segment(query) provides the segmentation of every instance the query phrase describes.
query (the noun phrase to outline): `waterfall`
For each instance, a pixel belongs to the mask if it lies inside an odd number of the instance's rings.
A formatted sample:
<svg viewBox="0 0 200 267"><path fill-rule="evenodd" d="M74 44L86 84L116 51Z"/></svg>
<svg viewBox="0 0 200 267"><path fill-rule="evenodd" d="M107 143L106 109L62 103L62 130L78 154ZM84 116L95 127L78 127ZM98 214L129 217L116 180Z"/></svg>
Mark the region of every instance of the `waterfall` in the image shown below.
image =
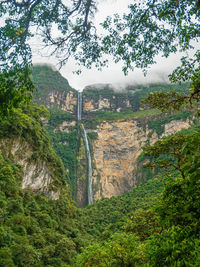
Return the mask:
<svg viewBox="0 0 200 267"><path fill-rule="evenodd" d="M86 150L87 152L88 168L88 204L92 204L93 202L92 185L92 170L91 157L89 145L87 135L83 124L81 124L83 136L84 141Z"/></svg>
<svg viewBox="0 0 200 267"><path fill-rule="evenodd" d="M81 120L82 110L82 92L79 91L78 93L78 97L77 110L77 118L79 122Z"/></svg>
<svg viewBox="0 0 200 267"><path fill-rule="evenodd" d="M88 170L88 204L92 204L93 202L92 185L92 171L91 156L88 139L87 136L85 129L83 124L81 124L83 138L85 146L86 152L87 152ZM82 109L82 92L78 92L78 96L77 111L77 117L78 121L81 121Z"/></svg>

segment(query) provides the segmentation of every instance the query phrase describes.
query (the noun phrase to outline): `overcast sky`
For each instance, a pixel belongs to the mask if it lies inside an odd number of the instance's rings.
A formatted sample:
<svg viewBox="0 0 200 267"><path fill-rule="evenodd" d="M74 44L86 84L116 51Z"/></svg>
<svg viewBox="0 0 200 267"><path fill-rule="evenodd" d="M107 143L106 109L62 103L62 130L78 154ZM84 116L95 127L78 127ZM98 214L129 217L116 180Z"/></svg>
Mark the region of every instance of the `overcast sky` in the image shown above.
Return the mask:
<svg viewBox="0 0 200 267"><path fill-rule="evenodd" d="M95 69L88 70L82 67L82 73L79 75L73 74L73 71L77 69L74 62L70 59L68 62L60 71L63 76L68 79L71 86L78 90L82 90L85 86L96 83L110 83L121 86L131 83L145 83L161 81L167 81L167 76L171 73L174 68L180 64L180 59L181 55L172 54L168 59L157 56L156 60L158 63L152 66L149 71L147 76L145 78L141 70L136 69L128 74L128 76L124 76L122 70L122 66L120 63L116 64L111 62L108 68L106 68L102 71L98 71ZM96 18L97 23L102 22L106 16L111 15L115 13L122 13L126 11L126 7L134 1L128 0L101 0L101 3L98 7L98 12ZM38 52L37 42L35 39L33 47L33 63L46 63L54 65L56 68L56 59L52 57L51 58L41 57Z"/></svg>

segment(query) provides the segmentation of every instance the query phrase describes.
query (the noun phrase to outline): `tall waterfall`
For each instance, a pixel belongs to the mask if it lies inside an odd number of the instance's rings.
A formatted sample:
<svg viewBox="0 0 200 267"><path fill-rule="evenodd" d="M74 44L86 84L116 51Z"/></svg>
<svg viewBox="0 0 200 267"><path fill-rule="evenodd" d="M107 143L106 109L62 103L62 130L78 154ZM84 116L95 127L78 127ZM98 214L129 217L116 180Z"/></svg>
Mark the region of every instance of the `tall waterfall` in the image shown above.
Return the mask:
<svg viewBox="0 0 200 267"><path fill-rule="evenodd" d="M87 152L88 168L88 204L92 204L93 202L92 185L92 170L91 157L89 145L87 135L83 124L81 124L83 136L84 141L86 150Z"/></svg>
<svg viewBox="0 0 200 267"><path fill-rule="evenodd" d="M77 114L77 118L79 122L81 120L82 110L82 92L79 91L78 94L78 98L77 109L78 107Z"/></svg>
<svg viewBox="0 0 200 267"><path fill-rule="evenodd" d="M86 132L83 124L81 124L83 138L87 154L88 168L88 204L92 204L93 202L92 184L92 172L91 155L89 145L89 144ZM79 122L81 120L82 110L82 92L78 92L78 101L77 118Z"/></svg>

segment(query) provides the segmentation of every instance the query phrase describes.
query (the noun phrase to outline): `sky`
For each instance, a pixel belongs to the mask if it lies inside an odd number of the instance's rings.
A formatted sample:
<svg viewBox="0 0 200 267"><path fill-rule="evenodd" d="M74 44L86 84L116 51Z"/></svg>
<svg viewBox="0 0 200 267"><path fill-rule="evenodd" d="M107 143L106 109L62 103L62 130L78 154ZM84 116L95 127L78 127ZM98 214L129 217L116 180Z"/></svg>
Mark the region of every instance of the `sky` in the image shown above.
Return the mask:
<svg viewBox="0 0 200 267"><path fill-rule="evenodd" d="M104 68L103 71L98 71L97 69L93 68L89 70L85 68L82 68L82 73L79 75L73 73L77 68L74 61L70 59L65 66L63 66L60 72L68 81L70 85L74 88L78 90L82 90L85 86L97 83L108 83L113 84L120 87L126 86L128 84L143 84L153 82L168 82L168 76L176 66L180 65L181 53L177 54L171 54L169 58L162 58L161 56L157 56L156 60L157 64L152 65L148 72L147 76L145 78L141 70L137 69L130 71L128 75L124 76L122 69L122 65L119 61L119 63L110 62L108 68ZM101 22L109 15L116 13L124 13L127 9L128 5L134 1L128 0L101 0L98 8L98 12L96 15L96 22L97 24ZM56 58L54 57L49 58L41 56L37 44L37 40L36 38L32 45L33 51L33 63L45 63L50 64L57 68L56 63Z"/></svg>

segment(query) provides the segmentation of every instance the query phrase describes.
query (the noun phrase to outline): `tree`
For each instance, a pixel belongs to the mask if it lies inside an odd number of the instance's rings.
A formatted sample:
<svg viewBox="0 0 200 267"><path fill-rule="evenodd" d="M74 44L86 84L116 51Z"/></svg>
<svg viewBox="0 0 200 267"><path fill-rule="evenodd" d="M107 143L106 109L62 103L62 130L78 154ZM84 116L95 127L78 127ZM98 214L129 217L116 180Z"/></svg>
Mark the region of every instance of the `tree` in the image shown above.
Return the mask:
<svg viewBox="0 0 200 267"><path fill-rule="evenodd" d="M148 253L149 253L150 266L198 266L200 261L199 245L200 243L200 199L199 195L200 185L199 181L200 173L200 162L199 157L200 149L199 145L200 141L200 135L198 131L191 134L184 134L179 133L175 135L162 140L157 141L154 145L144 148L146 154L153 157L153 161L147 165L154 167L164 168L168 177L162 197L161 202L156 208L156 212L160 219L160 226L162 226L162 230L160 234L152 235L150 238Z"/></svg>
<svg viewBox="0 0 200 267"><path fill-rule="evenodd" d="M74 57L77 63L90 67L94 65L99 68L108 63L103 55L112 55L115 62L122 60L124 63L123 70L125 74L130 69L137 67L146 70L148 66L155 62L155 56L160 52L164 57L168 57L170 53L175 53L179 48L183 51L194 48L191 43L200 37L200 0L162 0L134 1L129 7L129 14L124 14L122 18L116 14L114 18L108 17L101 25L105 31L105 35L100 35L97 31L94 24L94 16L97 10L97 6L98 1L92 0L73 0L69 1L59 0L23 0L19 1L15 0L3 0L0 4L0 13L2 24L0 31L1 38L0 43L1 48L0 57L0 72L6 71L7 72L11 69L16 71L25 68L31 64L31 50L28 42L29 38L38 35L42 38L41 41L45 47L52 47L51 54L55 54L59 57L61 67L65 64L70 56ZM200 53L198 49L192 58L183 58L181 67L175 70L171 77L171 81L192 80L193 84L193 88L190 93L190 103L192 98L199 99L199 78L200 68L199 63ZM175 102L174 97L178 102L180 97L175 95L170 95L171 102ZM10 91L15 90L15 87L9 85ZM53 34L56 28L57 35ZM26 90L30 90L28 85Z"/></svg>
<svg viewBox="0 0 200 267"><path fill-rule="evenodd" d="M25 0L21 1L13 0L0 2L0 17L1 21L0 34L1 38L0 43L0 104L0 116L7 116L13 108L19 107L23 103L27 103L30 98L30 94L34 89L30 76L29 69L31 65L31 59L32 55L30 46L28 42L30 38L38 33L43 36L43 43L54 47L53 53L62 52L62 58L60 62L61 67L66 62L68 58L79 46L84 44L85 48L90 43L94 44L97 38L95 34L91 34L93 27L91 22L91 18L96 10L93 0L72 0L67 6L63 0ZM59 32L59 36L54 38L52 34L52 27L55 23ZM31 33L33 30L34 34Z"/></svg>
<svg viewBox="0 0 200 267"><path fill-rule="evenodd" d="M0 117L8 116L8 115L12 113L13 109L18 107L23 104L27 104L31 99L32 95L31 94L34 89L33 83L32 82L29 76L30 72L28 68L26 67L20 69L15 66L14 65L13 69L9 70L8 71L4 69L0 74Z"/></svg>
<svg viewBox="0 0 200 267"><path fill-rule="evenodd" d="M0 29L2 38L1 43L2 51L0 57L3 67L9 61L15 65L18 62L22 62L26 65L31 60L31 51L27 39L37 34L41 35L46 46L52 46L54 49L52 53L60 54L60 62L61 66L72 56L81 63L88 66L94 63L100 66L106 62L101 59L103 54L112 54L115 61L123 60L125 64L123 69L125 73L134 66L142 68L146 68L150 64L154 64L154 57L161 51L166 58L170 53L177 52L178 44L183 51L192 48L191 41L200 37L200 23L199 19L200 11L200 4L199 0L162 0L134 1L129 7L130 13L126 14L121 18L116 14L112 20L109 16L101 26L108 32L102 37L97 31L94 24L94 16L97 10L97 1L93 0L73 0L69 1L57 0L28 0L18 1L14 0L6 1L1 1L0 8L0 14L5 24ZM38 30L31 34L31 28L36 26ZM55 24L58 34L54 36Z"/></svg>
<svg viewBox="0 0 200 267"><path fill-rule="evenodd" d="M77 256L77 258L75 266L97 266L101 267L112 266L138 266L142 265L145 261L144 250L144 245L139 243L139 239L136 235L132 234L120 233L115 233L109 240L103 243L95 243L91 245L84 249L81 254Z"/></svg>
<svg viewBox="0 0 200 267"><path fill-rule="evenodd" d="M61 66L65 63L70 55L76 51L79 46L84 45L84 52L86 52L86 46L90 44L91 47L95 45L95 41L97 37L93 27L92 19L96 10L96 1L90 0L73 0L69 1L57 0L22 0L20 1L14 0L6 1L1 1L0 8L1 19L4 23L0 29L0 33L2 37L0 44L2 49L0 55L1 68L8 67L10 64L15 66L17 62L25 66L31 63L31 50L27 40L38 34L43 38L42 42L49 46L53 46L54 50L52 53L62 52ZM54 37L53 30L53 25L56 25L58 35ZM35 26L37 29L33 30Z"/></svg>

